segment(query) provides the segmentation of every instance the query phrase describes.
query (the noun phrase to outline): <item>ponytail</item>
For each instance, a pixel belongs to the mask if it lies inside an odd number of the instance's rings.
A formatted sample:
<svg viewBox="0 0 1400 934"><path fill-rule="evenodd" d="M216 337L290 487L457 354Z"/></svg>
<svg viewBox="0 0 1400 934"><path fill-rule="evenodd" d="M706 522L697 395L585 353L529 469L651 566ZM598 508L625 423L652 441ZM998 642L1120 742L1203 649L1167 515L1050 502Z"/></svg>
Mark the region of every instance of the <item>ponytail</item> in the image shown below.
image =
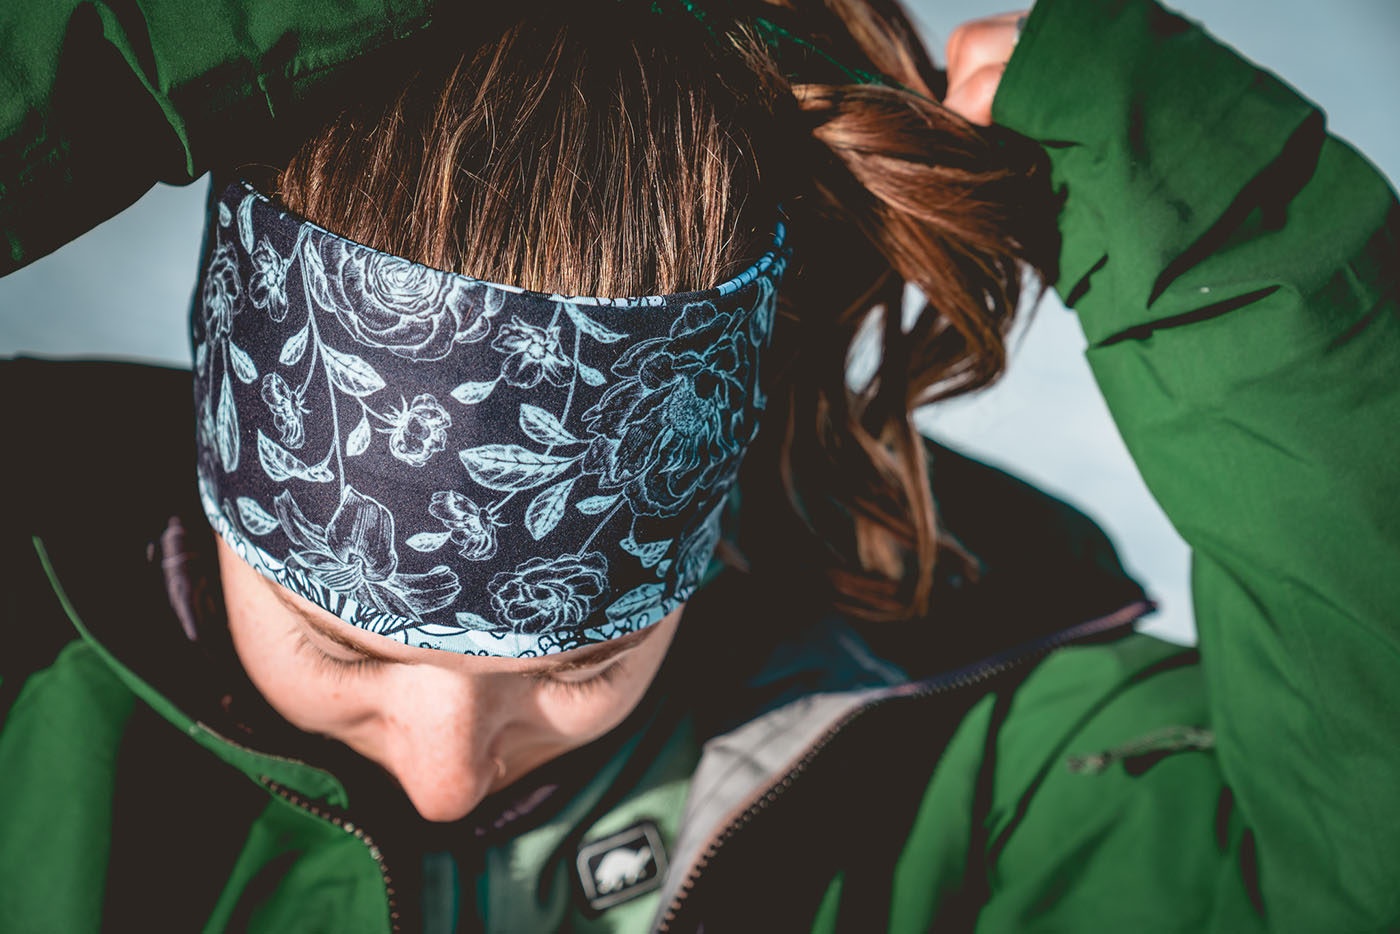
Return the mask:
<svg viewBox="0 0 1400 934"><path fill-rule="evenodd" d="M764 450L798 523L781 534L802 528L815 548L749 546L751 551L784 555L789 578L817 564L830 585L827 597L848 613L874 622L926 616L937 563L948 562L965 574L977 572L966 554L938 526L924 444L911 419L917 407L990 384L1006 367L1005 340L1028 274L1045 274L1055 259L1054 207L1039 150L1028 142L975 127L934 101L946 84L893 0L768 0L804 21L805 34L889 79L885 84L788 83L809 143L807 193L790 204L798 260L781 296L787 327L778 332L788 361L773 395L789 418L784 431L770 433ZM879 364L868 384L852 388L847 385L847 366L862 330L871 320L879 324ZM925 301L912 319L902 313L906 284L917 286Z"/></svg>

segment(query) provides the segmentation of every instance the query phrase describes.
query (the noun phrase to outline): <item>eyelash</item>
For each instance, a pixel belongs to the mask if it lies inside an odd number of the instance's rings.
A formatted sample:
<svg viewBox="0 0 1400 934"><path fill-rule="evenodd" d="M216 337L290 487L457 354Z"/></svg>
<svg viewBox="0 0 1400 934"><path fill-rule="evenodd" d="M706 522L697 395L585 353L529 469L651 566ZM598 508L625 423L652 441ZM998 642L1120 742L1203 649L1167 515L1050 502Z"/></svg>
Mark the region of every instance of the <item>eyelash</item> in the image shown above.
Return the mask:
<svg viewBox="0 0 1400 934"><path fill-rule="evenodd" d="M298 634L298 649L309 653L319 668L338 677L347 677L359 674L371 669L380 667L383 663L374 659L360 658L350 661L333 656L323 651L315 645L303 634Z"/></svg>
<svg viewBox="0 0 1400 934"><path fill-rule="evenodd" d="M614 681L624 668L623 660L619 659L591 676L581 680L565 680L545 674L533 674L529 676L538 683L569 696L581 696L586 695ZM368 658L361 658L349 661L328 654L316 646L303 634L299 634L297 648L310 654L319 667L339 677L353 676L382 666L382 662Z"/></svg>
<svg viewBox="0 0 1400 934"><path fill-rule="evenodd" d="M614 681L622 673L624 666L623 660L619 659L587 678L579 680L565 680L544 674L530 675L533 679L553 690L557 690L566 696L574 697L587 695Z"/></svg>

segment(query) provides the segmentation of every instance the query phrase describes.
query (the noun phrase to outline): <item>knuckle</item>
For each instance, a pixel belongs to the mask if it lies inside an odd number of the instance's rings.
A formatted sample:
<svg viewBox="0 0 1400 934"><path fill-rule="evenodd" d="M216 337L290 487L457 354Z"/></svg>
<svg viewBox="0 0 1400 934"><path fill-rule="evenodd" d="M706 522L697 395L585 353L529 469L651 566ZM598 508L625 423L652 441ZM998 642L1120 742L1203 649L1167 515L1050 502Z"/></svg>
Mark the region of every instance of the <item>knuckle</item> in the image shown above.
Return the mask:
<svg viewBox="0 0 1400 934"><path fill-rule="evenodd" d="M997 31L995 24L980 20L960 24L950 36L948 44L950 64L957 58L976 58L985 47L996 41Z"/></svg>

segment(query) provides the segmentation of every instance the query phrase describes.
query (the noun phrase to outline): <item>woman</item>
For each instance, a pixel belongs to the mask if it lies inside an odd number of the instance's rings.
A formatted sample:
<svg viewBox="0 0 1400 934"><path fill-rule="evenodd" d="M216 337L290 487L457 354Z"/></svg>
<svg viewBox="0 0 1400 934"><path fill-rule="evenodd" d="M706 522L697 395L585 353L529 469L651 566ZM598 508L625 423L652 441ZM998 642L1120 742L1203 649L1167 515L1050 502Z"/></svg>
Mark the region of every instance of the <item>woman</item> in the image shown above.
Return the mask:
<svg viewBox="0 0 1400 934"><path fill-rule="evenodd" d="M351 78L319 88L339 106L281 170L215 187L198 308L193 415L158 376L10 365L6 388L61 402L21 429L55 454L39 469L15 464L19 506L14 619L26 628L3 674L12 704L0 742L5 929L260 930L1078 930L1091 924L1169 930L1379 930L1395 924L1394 751L1381 738L1393 721L1395 477L1385 456L1395 407L1394 196L1292 93L1154 6L1045 0L1027 17L988 21L955 35L946 90L895 9L858 3L741 16L610 6L478 15L467 54L428 62L395 100L347 107ZM909 407L994 377L1025 262L1047 269L1083 319L1096 372L1149 483L1194 547L1202 657L1129 632L1147 606L1095 528L1056 502L916 438ZM882 362L870 386L846 390L848 344L874 309L894 307L908 280L932 299L912 327L886 315ZM1064 202L1056 261L1035 150L968 126L992 118L1045 144ZM211 140L187 88L165 96L185 141ZM188 455L165 436L194 419L200 500L189 504ZM251 157L248 140L229 134L221 165ZM82 432L53 431L67 411L87 411ZM644 302L589 302L569 295L652 295ZM82 489L97 506L53 510Z"/></svg>

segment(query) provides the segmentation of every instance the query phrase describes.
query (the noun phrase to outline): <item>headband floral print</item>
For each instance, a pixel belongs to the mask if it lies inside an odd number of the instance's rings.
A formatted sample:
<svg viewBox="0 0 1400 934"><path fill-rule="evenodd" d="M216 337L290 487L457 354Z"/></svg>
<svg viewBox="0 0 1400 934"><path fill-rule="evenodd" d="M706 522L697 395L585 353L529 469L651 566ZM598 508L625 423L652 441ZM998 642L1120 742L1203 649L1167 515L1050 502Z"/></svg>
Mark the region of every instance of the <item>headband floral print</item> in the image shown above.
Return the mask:
<svg viewBox="0 0 1400 934"><path fill-rule="evenodd" d="M719 516L764 407L759 366L774 323L777 287L789 256L779 222L770 249L742 274L708 291L623 299L578 298L532 292L436 270L348 241L281 209L241 181L230 186L216 201L193 325L199 490L209 522L237 553L263 574L357 627L416 646L504 657L544 655L614 638L653 624L690 597L702 578L719 536Z"/></svg>

